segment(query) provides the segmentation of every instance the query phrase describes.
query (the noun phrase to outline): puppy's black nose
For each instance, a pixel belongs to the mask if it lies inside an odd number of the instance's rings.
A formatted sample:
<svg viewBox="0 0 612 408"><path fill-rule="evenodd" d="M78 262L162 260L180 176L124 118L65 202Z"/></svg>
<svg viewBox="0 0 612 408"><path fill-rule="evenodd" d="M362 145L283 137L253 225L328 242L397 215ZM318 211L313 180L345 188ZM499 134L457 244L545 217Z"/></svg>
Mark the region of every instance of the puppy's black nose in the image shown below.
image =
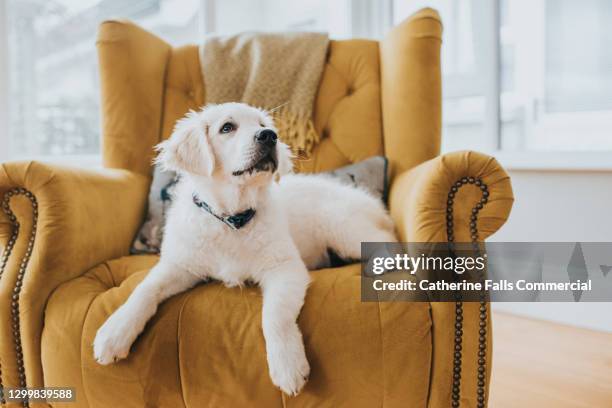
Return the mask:
<svg viewBox="0 0 612 408"><path fill-rule="evenodd" d="M264 145L268 147L272 147L276 145L277 138L278 138L276 133L272 130L268 129L265 129L260 131L255 134L255 141L260 144Z"/></svg>

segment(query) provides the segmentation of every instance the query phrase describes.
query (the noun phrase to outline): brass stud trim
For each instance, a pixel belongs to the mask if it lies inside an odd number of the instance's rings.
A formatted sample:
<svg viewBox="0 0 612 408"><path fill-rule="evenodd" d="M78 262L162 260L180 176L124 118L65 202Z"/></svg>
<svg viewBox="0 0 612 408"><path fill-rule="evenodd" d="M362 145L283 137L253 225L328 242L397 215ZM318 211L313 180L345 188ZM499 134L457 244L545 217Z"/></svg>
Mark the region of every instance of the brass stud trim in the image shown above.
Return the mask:
<svg viewBox="0 0 612 408"><path fill-rule="evenodd" d="M482 180L472 177L462 177L453 184L448 192L446 212L447 240L452 251L455 238L454 234L453 211L454 199L458 191L463 185L470 184L477 186L482 191L482 197L472 210L470 218L470 237L474 249L479 252L477 221L479 212L488 201L489 194L488 187ZM451 403L451 407L460 407L460 395L463 331L463 304L460 293L455 293L455 325L454 352ZM486 341L487 319L487 303L486 292L482 291L480 295L479 332L477 381L477 404L479 408L484 407L485 395L484 381L486 370ZM484 275L480 278L484 280Z"/></svg>
<svg viewBox="0 0 612 408"><path fill-rule="evenodd" d="M7 265L9 256L13 250L17 237L18 229L14 229L5 247L0 260L0 280L1 280ZM2 366L0 360L0 404L6 404L6 401L4 397L3 388L4 390L2 379Z"/></svg>
<svg viewBox="0 0 612 408"><path fill-rule="evenodd" d="M31 201L33 216L32 227L25 252L19 266L19 269L13 292L11 307L11 314L17 365L20 387L25 388L27 383L25 373L23 353L20 332L19 302L23 281L28 264L32 254L36 233L38 217L38 205L37 200L34 194L24 188L15 188L5 193L1 206L3 211L7 216L12 225L13 231L2 256L0 263L0 279L1 279L6 267L9 257L13 250L19 234L20 225L15 215L10 208L9 204L12 197L18 195L23 195ZM24 407L29 408L29 402L26 398L22 403ZM2 394L0 403L5 404L4 396ZM0 388L2 388L1 375L1 366L0 369Z"/></svg>

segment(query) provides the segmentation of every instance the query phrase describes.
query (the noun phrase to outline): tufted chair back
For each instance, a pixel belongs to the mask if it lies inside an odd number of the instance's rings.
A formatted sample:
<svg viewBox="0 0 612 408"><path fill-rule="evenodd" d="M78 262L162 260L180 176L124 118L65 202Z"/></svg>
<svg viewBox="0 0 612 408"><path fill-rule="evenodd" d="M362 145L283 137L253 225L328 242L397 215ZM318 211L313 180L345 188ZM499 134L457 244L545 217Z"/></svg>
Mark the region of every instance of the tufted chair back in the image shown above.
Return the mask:
<svg viewBox="0 0 612 408"><path fill-rule="evenodd" d="M441 119L440 50L442 28L437 12L425 8L394 28L382 42L363 40L331 41L314 108L314 124L323 138L309 159L296 163L298 171L315 172L328 170L358 161L374 155L385 154L390 160L395 173L408 169L439 154ZM196 44L173 48L162 40L129 22L108 21L101 24L97 42L101 75L103 119L103 158L106 167L127 169L150 176L153 146L170 135L175 122L190 109L197 109L207 102Z"/></svg>

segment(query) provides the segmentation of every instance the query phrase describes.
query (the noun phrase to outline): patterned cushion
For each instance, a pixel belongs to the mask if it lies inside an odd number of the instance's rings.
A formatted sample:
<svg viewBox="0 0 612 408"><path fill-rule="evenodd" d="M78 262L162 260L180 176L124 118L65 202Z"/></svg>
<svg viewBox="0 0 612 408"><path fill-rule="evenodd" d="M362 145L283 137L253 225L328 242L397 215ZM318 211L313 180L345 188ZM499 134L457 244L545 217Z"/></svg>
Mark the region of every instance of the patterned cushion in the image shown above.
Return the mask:
<svg viewBox="0 0 612 408"><path fill-rule="evenodd" d="M132 245L131 254L154 254L159 253L163 236L163 226L165 222L165 214L171 202L172 194L178 178L175 172L161 170L161 168L156 166L154 170L153 178L149 194L148 205L148 211L146 219L139 231Z"/></svg>
<svg viewBox="0 0 612 408"><path fill-rule="evenodd" d="M171 202L173 190L178 180L176 173L169 171L162 171L159 167L155 167L149 195L149 201L148 214L133 243L131 250L131 254L155 254L159 253L163 236L163 226L165 222L165 214ZM375 156L363 161L323 173L339 179L343 182L364 190L386 202L388 183L388 163L386 158L381 156Z"/></svg>

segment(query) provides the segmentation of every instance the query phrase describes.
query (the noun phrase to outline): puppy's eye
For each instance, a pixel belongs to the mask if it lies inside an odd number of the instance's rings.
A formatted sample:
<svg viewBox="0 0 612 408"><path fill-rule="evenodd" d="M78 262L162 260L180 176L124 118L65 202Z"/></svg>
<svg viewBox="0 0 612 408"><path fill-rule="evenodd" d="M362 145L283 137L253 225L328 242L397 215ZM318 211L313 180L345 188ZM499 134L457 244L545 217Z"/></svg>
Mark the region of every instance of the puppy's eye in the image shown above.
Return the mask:
<svg viewBox="0 0 612 408"><path fill-rule="evenodd" d="M229 133L235 130L235 127L233 123L227 122L228 123L224 123L220 130L220 133Z"/></svg>
<svg viewBox="0 0 612 408"><path fill-rule="evenodd" d="M260 127L264 127L266 126L262 123L260 123Z"/></svg>

